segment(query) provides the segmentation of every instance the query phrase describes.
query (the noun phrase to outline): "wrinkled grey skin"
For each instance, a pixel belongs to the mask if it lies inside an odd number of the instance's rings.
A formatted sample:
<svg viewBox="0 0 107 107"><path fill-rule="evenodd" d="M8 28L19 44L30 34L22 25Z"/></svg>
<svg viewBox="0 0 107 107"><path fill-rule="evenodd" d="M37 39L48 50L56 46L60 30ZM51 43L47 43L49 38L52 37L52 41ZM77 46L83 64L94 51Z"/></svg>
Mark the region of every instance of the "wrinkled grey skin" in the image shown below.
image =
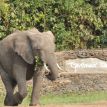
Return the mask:
<svg viewBox="0 0 107 107"><path fill-rule="evenodd" d="M33 87L30 105L33 106L39 103L39 96L41 86L43 71L43 66L42 66L35 71L34 69L35 65L34 59L35 61L35 56L39 56L43 62L47 64L50 70L50 72L48 76L47 74L47 78L51 80L55 80L58 76L58 69L56 63L57 63L56 60L54 53L55 50L54 37L52 33L50 31L41 33L36 29L30 29L32 30L24 31L16 31L5 38L1 41L0 42L0 73L1 77L6 89L6 96L4 101L4 105L9 106L16 106L21 103L26 96L27 94L26 84L26 80L30 80L33 76ZM14 89L17 84L18 86L18 92L14 94Z"/></svg>

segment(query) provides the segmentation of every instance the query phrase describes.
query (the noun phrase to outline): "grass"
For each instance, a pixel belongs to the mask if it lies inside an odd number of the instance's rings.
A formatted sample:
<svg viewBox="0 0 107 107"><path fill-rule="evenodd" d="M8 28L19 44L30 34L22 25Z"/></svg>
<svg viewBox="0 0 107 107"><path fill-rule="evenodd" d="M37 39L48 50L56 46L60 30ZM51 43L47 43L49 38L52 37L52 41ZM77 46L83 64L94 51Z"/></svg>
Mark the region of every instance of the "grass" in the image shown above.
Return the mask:
<svg viewBox="0 0 107 107"><path fill-rule="evenodd" d="M40 100L42 105L53 104L73 104L88 103L93 103L101 101L107 101L107 92L101 91L99 92L87 92L83 94L79 93L67 93L59 95L48 94L43 96L41 96L41 100ZM28 105L30 100L28 96L25 100L24 99L23 105Z"/></svg>
<svg viewBox="0 0 107 107"><path fill-rule="evenodd" d="M82 93L84 92L80 93L82 92L74 93L68 93L66 92L65 94L61 94L57 95L51 94L50 93L46 95L42 96L41 97L40 101L42 105L53 104L73 104L88 103L93 103L103 101L107 101L107 91L98 91L94 92L88 92ZM0 84L0 106L4 104L3 103L5 95L5 90L2 84ZM22 105L26 105L25 106L29 104L30 100L30 96L32 88L31 86L28 86L28 95L24 100Z"/></svg>

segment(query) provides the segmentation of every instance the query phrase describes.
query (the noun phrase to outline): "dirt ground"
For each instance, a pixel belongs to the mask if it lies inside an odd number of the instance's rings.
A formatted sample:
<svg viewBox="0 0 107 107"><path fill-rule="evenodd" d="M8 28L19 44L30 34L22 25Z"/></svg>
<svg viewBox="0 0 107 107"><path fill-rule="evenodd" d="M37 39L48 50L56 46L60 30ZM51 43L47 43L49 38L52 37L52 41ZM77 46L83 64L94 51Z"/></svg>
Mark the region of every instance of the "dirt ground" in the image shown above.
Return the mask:
<svg viewBox="0 0 107 107"><path fill-rule="evenodd" d="M107 105L66 105L62 106L56 105L58 106L53 105L55 106L43 106L46 107L107 107Z"/></svg>
<svg viewBox="0 0 107 107"><path fill-rule="evenodd" d="M72 105L74 104L70 105L51 105L39 106L33 106L36 107L107 107L107 103L100 103L98 104L82 104ZM22 106L25 107L27 106ZM20 107L22 107L21 105Z"/></svg>
<svg viewBox="0 0 107 107"><path fill-rule="evenodd" d="M54 105L44 106L41 107L107 107L107 104L99 105L101 104L97 104L95 105L60 105L62 106L58 105Z"/></svg>
<svg viewBox="0 0 107 107"><path fill-rule="evenodd" d="M100 102L93 104L77 104L65 105L50 105L40 106L43 107L107 107L107 101L102 101L104 102Z"/></svg>
<svg viewBox="0 0 107 107"><path fill-rule="evenodd" d="M33 107L107 107L107 101L103 101L101 102L90 104L73 104L69 105L71 104L67 105L49 105L35 106L30 106ZM20 106L22 105L18 106L19 107L31 107L29 106ZM11 107L13 106L9 106L7 107ZM3 107L4 107L4 106L0 106ZM5 106L5 107L6 107L7 106Z"/></svg>
<svg viewBox="0 0 107 107"><path fill-rule="evenodd" d="M40 106L43 107L107 107L107 101L105 102L106 101L98 103L92 104L78 104L66 105L52 105Z"/></svg>
<svg viewBox="0 0 107 107"><path fill-rule="evenodd" d="M104 105L96 104L96 105L48 105L48 106L39 106L39 107L107 107L107 104L103 104ZM18 106L18 107L27 107L27 106ZM37 106L31 106L31 107L37 107ZM6 106L2 106L2 107L6 107ZM10 107L12 107L11 105ZM8 106L9 107L9 106ZM28 106L29 107L29 106Z"/></svg>

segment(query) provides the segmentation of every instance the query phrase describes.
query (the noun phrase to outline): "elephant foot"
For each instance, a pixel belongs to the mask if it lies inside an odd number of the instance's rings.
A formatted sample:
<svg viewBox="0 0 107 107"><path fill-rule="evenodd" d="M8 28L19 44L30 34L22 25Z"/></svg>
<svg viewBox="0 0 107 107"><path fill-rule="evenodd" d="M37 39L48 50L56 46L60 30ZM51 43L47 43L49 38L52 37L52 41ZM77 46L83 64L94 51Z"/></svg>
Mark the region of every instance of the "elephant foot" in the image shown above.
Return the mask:
<svg viewBox="0 0 107 107"><path fill-rule="evenodd" d="M4 105L5 106L18 106L18 104L14 102L8 102L10 103L5 102Z"/></svg>
<svg viewBox="0 0 107 107"><path fill-rule="evenodd" d="M18 103L17 103L12 95L9 95L7 94L4 101L4 105L7 106L18 106Z"/></svg>
<svg viewBox="0 0 107 107"><path fill-rule="evenodd" d="M12 103L10 104L9 102L8 104L4 104L4 106L18 106L18 104L16 103Z"/></svg>
<svg viewBox="0 0 107 107"><path fill-rule="evenodd" d="M15 100L18 104L21 104L23 100L23 97L22 99L20 95L17 91L14 96Z"/></svg>
<svg viewBox="0 0 107 107"><path fill-rule="evenodd" d="M40 107L40 104L31 104L28 106Z"/></svg>

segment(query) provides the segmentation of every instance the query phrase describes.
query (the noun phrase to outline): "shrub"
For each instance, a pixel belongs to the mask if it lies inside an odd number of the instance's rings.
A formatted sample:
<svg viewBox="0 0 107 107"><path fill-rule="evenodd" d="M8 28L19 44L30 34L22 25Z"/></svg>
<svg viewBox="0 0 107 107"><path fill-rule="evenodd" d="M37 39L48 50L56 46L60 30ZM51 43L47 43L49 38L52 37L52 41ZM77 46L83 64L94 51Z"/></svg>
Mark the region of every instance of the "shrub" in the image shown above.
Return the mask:
<svg viewBox="0 0 107 107"><path fill-rule="evenodd" d="M4 38L4 37L12 32L16 29L23 30L28 29L34 27L38 28L40 31L51 30L54 34L56 37L56 45L58 50L72 49L79 48L91 48L106 47L107 41L107 1L105 0L29 0L1 0L0 7L0 39Z"/></svg>

